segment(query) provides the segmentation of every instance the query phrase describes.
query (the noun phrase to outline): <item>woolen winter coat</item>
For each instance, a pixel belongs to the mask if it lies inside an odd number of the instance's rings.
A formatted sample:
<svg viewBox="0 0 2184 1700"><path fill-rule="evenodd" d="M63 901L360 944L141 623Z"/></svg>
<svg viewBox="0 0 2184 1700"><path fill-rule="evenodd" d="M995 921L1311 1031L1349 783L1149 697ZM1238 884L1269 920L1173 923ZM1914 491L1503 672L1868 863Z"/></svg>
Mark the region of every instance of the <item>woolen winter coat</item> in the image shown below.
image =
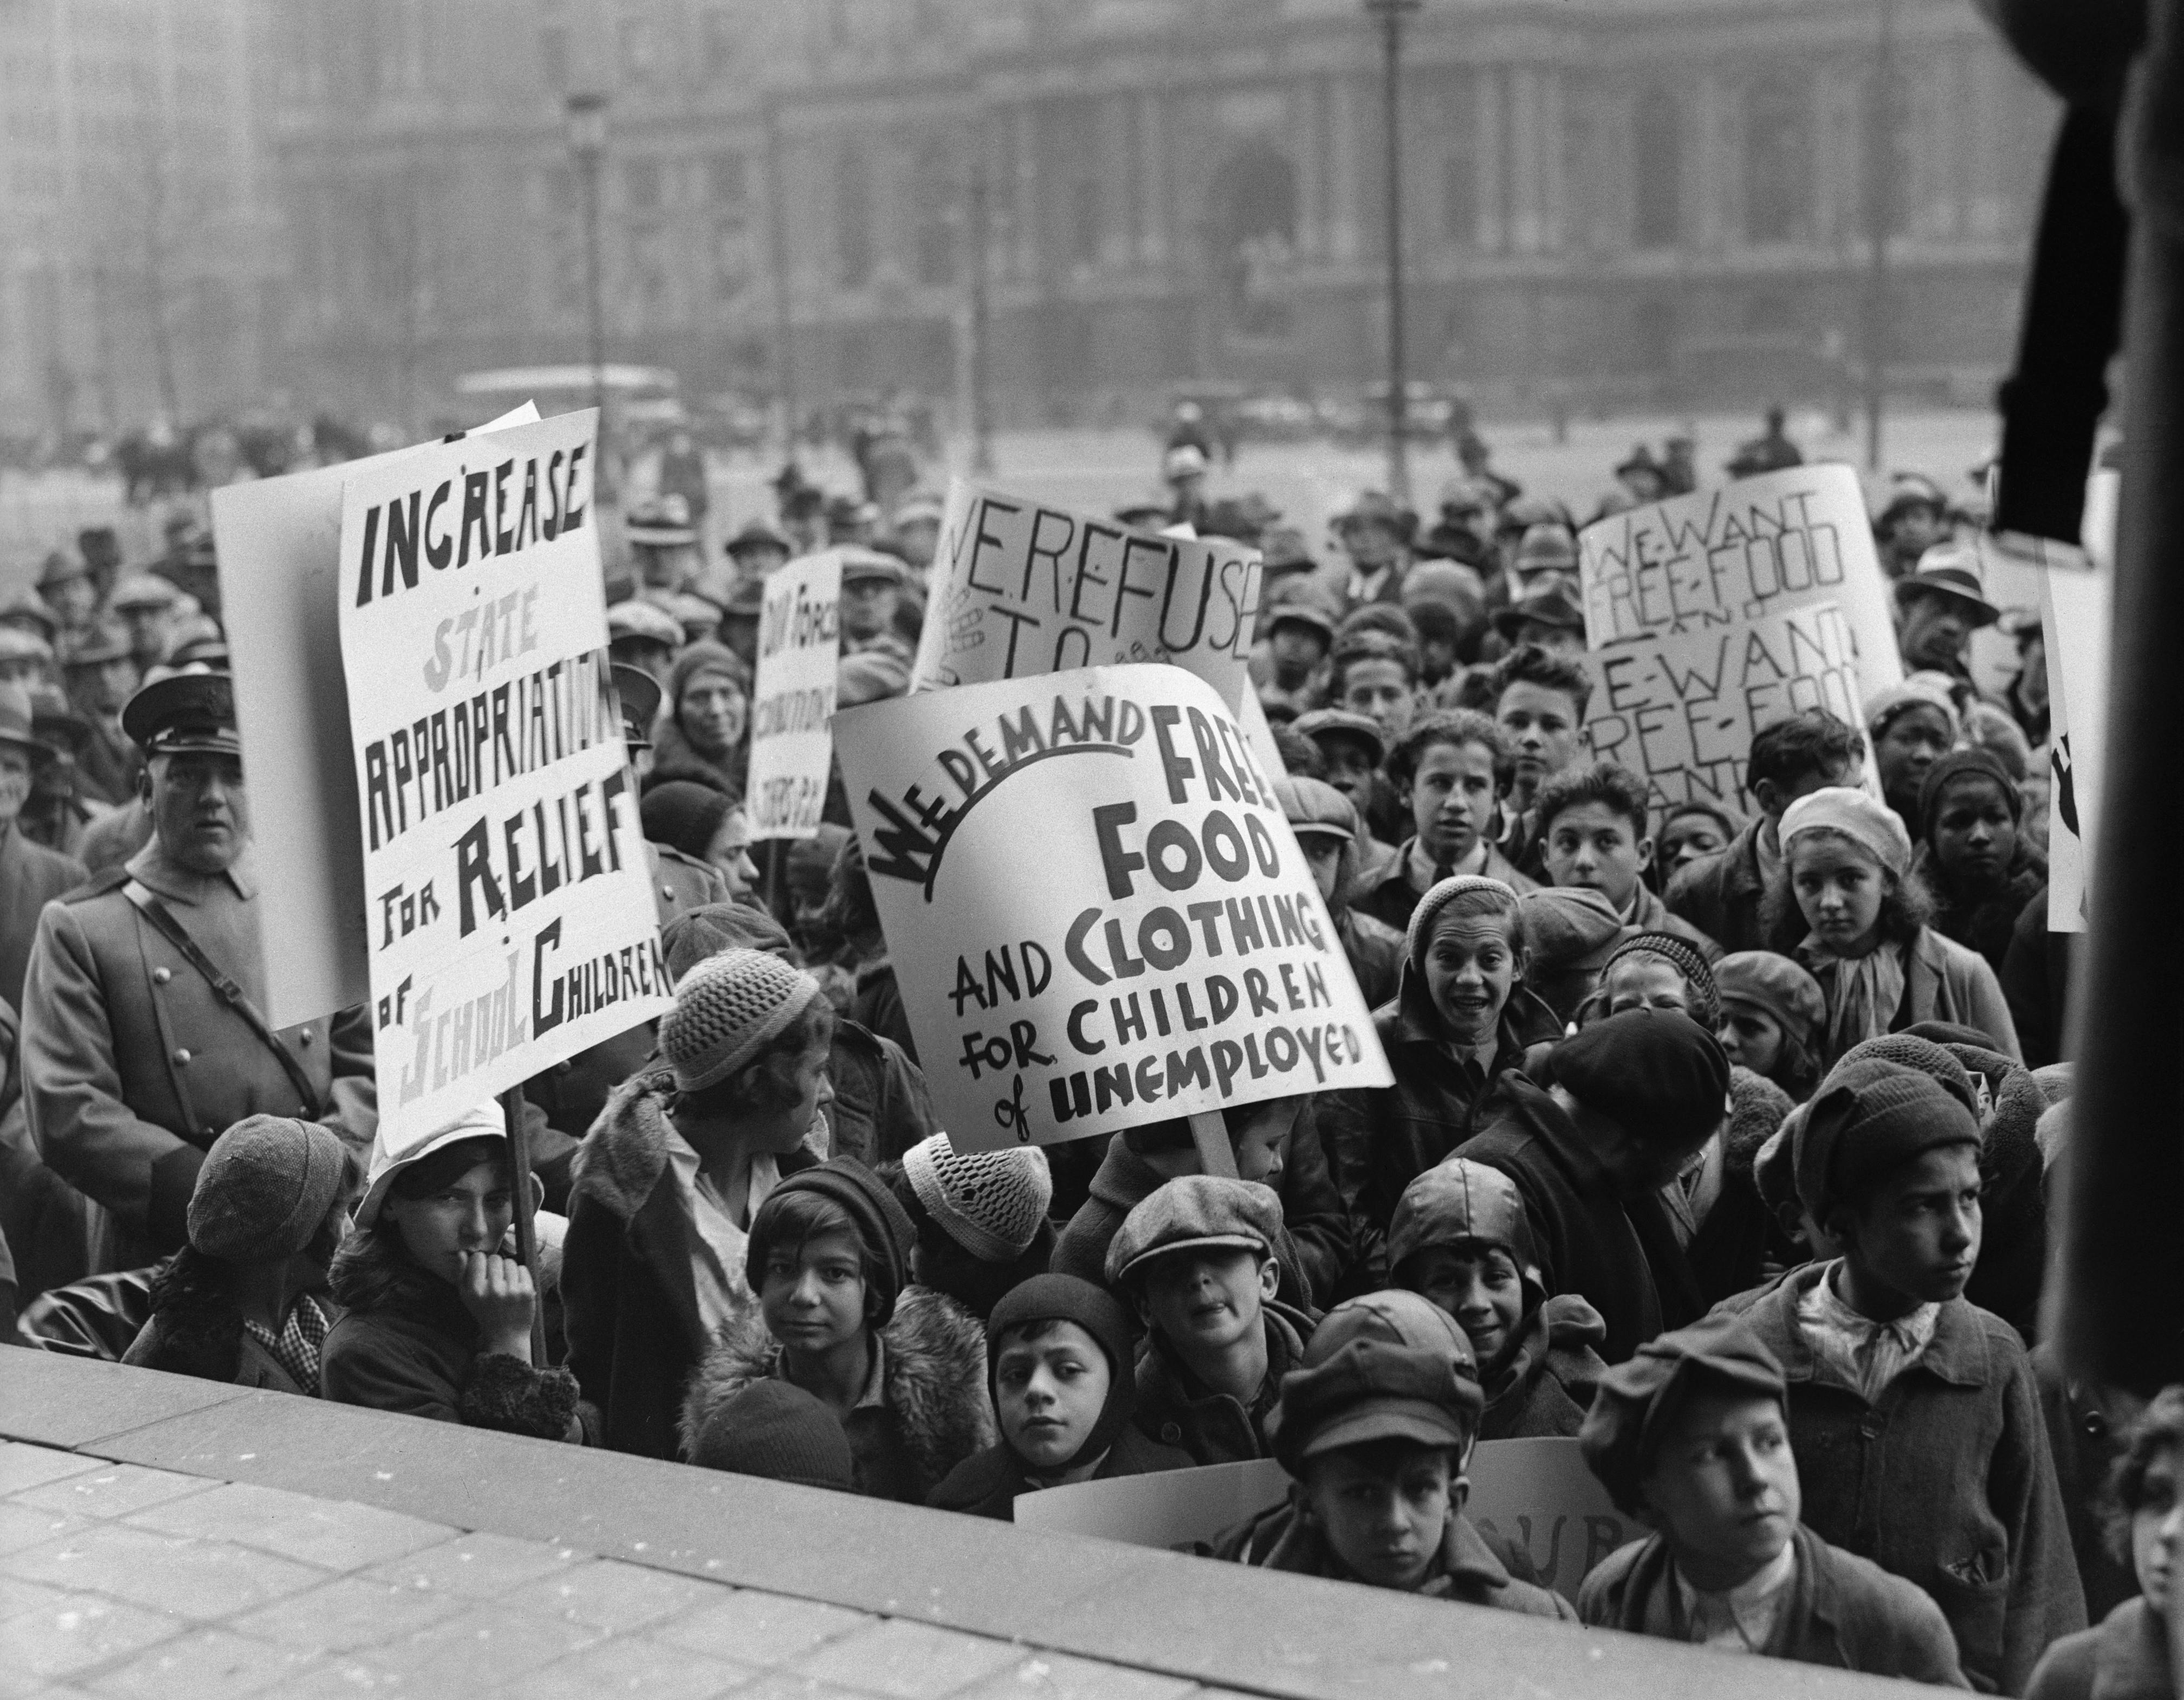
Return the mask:
<svg viewBox="0 0 2184 1700"><path fill-rule="evenodd" d="M1037 1490L1026 1474L1022 1460L1003 1441L988 1447L957 1465L926 1499L928 1508L1012 1522L1016 1497ZM1191 1468L1195 1461L1182 1450L1157 1443L1127 1424L1087 1480L1100 1480Z"/></svg>
<svg viewBox="0 0 2184 1700"><path fill-rule="evenodd" d="M689 1227L667 1158L672 1076L661 1070L637 1075L614 1091L577 1155L571 1196L570 1224L563 1246L561 1288L570 1367L582 1387L588 1439L609 1448L666 1459L679 1456L676 1421L707 1336L697 1301ZM814 1166L818 1159L801 1148L776 1157L783 1176Z"/></svg>
<svg viewBox="0 0 2184 1700"><path fill-rule="evenodd" d="M1606 1366L1597 1349L1605 1339L1605 1324L1592 1307L1576 1294L1563 1294L1547 1298L1526 1316L1495 1363L1481 1367L1486 1402L1476 1435L1479 1441L1574 1435L1579 1432Z"/></svg>
<svg viewBox="0 0 2184 1700"><path fill-rule="evenodd" d="M152 1284L153 1313L120 1361L126 1364L252 1388L319 1397L319 1385L303 1386L244 1324L242 1312L229 1292L223 1268L206 1259L181 1255L154 1271ZM339 1313L325 1291L310 1295L337 1320Z"/></svg>
<svg viewBox="0 0 2184 1700"><path fill-rule="evenodd" d="M881 1333L883 1411L853 1410L844 1424L851 1446L855 1491L920 1505L956 1467L999 1438L987 1391L985 1335L978 1322L954 1301L927 1288L905 1287ZM686 1457L715 1412L744 1388L777 1374L782 1350L755 1310L727 1324L693 1376L681 1415L681 1437Z"/></svg>
<svg viewBox="0 0 2184 1700"><path fill-rule="evenodd" d="M576 1380L565 1368L536 1368L513 1356L477 1351L477 1328L453 1285L418 1268L390 1234L376 1229L353 1231L333 1261L330 1290L345 1312L329 1331L321 1352L320 1395L337 1402L551 1440L570 1439L579 1395Z"/></svg>
<svg viewBox="0 0 2184 1700"><path fill-rule="evenodd" d="M1722 851L1680 869L1669 880L1664 899L1666 909L1714 941L1726 953L1771 949L1760 915L1765 885L1758 865L1758 838L1765 824L1763 818L1753 821L1739 833Z"/></svg>
<svg viewBox="0 0 2184 1700"><path fill-rule="evenodd" d="M1258 1399L1249 1407L1231 1395L1206 1390L1178 1359L1162 1335L1153 1331L1141 1347L1136 1367L1135 1425L1145 1436L1166 1446L1181 1448L1197 1465L1239 1462L1271 1456L1265 1437L1264 1423L1274 1409L1283 1375L1300 1363L1313 1318L1276 1300L1263 1304L1262 1313L1268 1345L1268 1374Z"/></svg>
<svg viewBox="0 0 2184 1700"><path fill-rule="evenodd" d="M2021 1695L2041 1653L2054 1639L2085 1627L2084 1602L2030 1361L2009 1324L1960 1298L1942 1305L1928 1347L1869 1404L1857 1393L1819 1376L1816 1358L1797 1319L1797 1304L1834 1266L1825 1262L1792 1272L1743 1313L1746 1320L1784 1368L1791 1445L1800 1467L1805 1524L1819 1536L1919 1586L1940 1605L1956 1635L1962 1667L1976 1687Z"/></svg>
<svg viewBox="0 0 2184 1700"><path fill-rule="evenodd" d="M1765 1646L1754 1651L1767 1657L1959 1688L1970 1686L1960 1669L1950 1625L1922 1590L1866 1559L1830 1546L1802 1525L1793 1532L1797 1571ZM1687 1639L1685 1614L1666 1539L1655 1535L1618 1548L1587 1575L1579 1590L1578 1616L1585 1625L1680 1641Z"/></svg>
<svg viewBox="0 0 2184 1700"><path fill-rule="evenodd" d="M2043 1655L2026 1691L2026 1700L2173 1700L2177 1692L2171 1677L2168 1638L2162 1618L2142 1597L2135 1597L2117 1606L2098 1625L2060 1639Z"/></svg>

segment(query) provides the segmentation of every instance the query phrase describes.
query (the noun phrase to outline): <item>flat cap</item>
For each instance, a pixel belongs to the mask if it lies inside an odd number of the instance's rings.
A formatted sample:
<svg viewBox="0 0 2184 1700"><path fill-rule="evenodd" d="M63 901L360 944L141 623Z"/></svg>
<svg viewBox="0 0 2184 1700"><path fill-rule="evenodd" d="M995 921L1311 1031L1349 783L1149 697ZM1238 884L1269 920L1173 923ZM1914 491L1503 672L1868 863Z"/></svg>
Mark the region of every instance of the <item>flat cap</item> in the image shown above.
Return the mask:
<svg viewBox="0 0 2184 1700"><path fill-rule="evenodd" d="M1284 1231L1279 1197L1266 1185L1231 1178L1188 1174L1167 1180L1129 1212L1108 1249L1104 1274L1110 1287L1128 1284L1153 1258L1188 1251L1216 1248L1251 1251L1271 1258Z"/></svg>

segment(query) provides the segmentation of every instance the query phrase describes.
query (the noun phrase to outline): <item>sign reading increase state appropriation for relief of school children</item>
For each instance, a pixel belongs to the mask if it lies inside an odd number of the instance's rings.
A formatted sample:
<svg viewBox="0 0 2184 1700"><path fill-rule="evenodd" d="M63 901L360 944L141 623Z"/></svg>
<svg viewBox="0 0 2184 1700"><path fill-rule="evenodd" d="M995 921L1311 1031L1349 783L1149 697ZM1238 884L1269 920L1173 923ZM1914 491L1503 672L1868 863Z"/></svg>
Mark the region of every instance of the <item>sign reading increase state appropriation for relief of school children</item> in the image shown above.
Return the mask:
<svg viewBox="0 0 2184 1700"><path fill-rule="evenodd" d="M1073 672L929 693L845 711L835 719L837 748L883 931L939 1118L960 1150L1059 1141L1277 1096L1387 1083L1391 1079L1343 949L1267 777L1213 687L1173 666L1139 665Z"/></svg>
<svg viewBox="0 0 2184 1700"><path fill-rule="evenodd" d="M671 1006L644 841L609 665L593 503L594 415L588 411L426 449L364 471L344 492L337 594L363 833L365 915L382 1134L426 1130L565 1058Z"/></svg>
<svg viewBox="0 0 2184 1700"><path fill-rule="evenodd" d="M1246 672L1262 577L1259 552L1226 538L1177 538L958 480L951 482L931 576L931 593L912 676L913 692L1094 666L1164 661L1179 666L1211 684L1234 713L1249 687Z"/></svg>
<svg viewBox="0 0 2184 1700"><path fill-rule="evenodd" d="M1580 532L1580 577L1589 648L1602 651L1627 642L1710 633L1823 602L1836 605L1854 646L1858 702L1902 680L1886 581L1879 565L1857 475L1849 466L1830 464L1797 466L1686 494L1604 518Z"/></svg>
<svg viewBox="0 0 2184 1700"><path fill-rule="evenodd" d="M786 564L764 581L752 716L752 735L748 785L753 839L810 839L819 825L830 776L833 741L828 722L834 712L839 650L838 610L843 559L840 550L830 550Z"/></svg>

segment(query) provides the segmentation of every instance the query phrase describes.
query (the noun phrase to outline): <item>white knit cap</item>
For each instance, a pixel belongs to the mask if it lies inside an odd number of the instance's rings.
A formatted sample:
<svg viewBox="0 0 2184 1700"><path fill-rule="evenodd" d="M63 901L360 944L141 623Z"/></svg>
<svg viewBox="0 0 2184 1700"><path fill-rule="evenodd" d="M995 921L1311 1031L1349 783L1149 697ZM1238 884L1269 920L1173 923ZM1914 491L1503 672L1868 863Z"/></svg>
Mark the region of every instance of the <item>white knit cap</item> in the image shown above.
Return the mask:
<svg viewBox="0 0 2184 1700"><path fill-rule="evenodd" d="M470 1110L454 1121L420 1134L412 1133L390 1146L387 1136L387 1123L381 1121L369 1162L366 1191L354 1212L354 1224L363 1229L374 1225L395 1177L404 1169L449 1145L463 1140L483 1137L507 1138L508 1126L499 1099L490 1099Z"/></svg>
<svg viewBox="0 0 2184 1700"><path fill-rule="evenodd" d="M1052 1179L1044 1150L1033 1145L958 1154L945 1132L933 1134L904 1152L904 1170L919 1201L951 1238L977 1258L991 1262L1013 1262L1034 1240L1052 1196Z"/></svg>
<svg viewBox="0 0 2184 1700"><path fill-rule="evenodd" d="M661 1020L660 1045L679 1089L694 1092L722 1081L755 1057L768 1041L784 1031L822 991L814 978L771 954L744 948L718 952L692 967L675 988L676 1006Z"/></svg>

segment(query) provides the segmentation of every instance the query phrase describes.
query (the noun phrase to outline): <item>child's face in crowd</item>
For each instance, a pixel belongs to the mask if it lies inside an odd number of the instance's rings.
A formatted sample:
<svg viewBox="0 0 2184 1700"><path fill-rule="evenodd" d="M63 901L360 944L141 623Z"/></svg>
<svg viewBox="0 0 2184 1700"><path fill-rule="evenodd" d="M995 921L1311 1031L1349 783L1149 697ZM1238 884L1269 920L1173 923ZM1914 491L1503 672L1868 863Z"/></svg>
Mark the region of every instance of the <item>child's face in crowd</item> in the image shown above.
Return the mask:
<svg viewBox="0 0 2184 1700"><path fill-rule="evenodd" d="M1299 833L1299 844L1323 901L1333 903L1339 875L1344 840L1323 834Z"/></svg>
<svg viewBox="0 0 2184 1700"><path fill-rule="evenodd" d="M1402 665L1395 660L1376 657L1354 661L1345 670L1340 707L1374 720L1392 739L1407 729L1416 712L1415 690Z"/></svg>
<svg viewBox="0 0 2184 1700"><path fill-rule="evenodd" d="M1665 874L1671 875L1683 867L1725 850L1729 839L1718 820L1703 811L1670 815L1658 834L1657 853Z"/></svg>
<svg viewBox="0 0 2184 1700"><path fill-rule="evenodd" d="M1492 813L1496 794L1493 752L1478 744L1435 744L1422 753L1410 789L1414 828L1421 845L1435 857L1453 862L1470 855L1486 829Z"/></svg>
<svg viewBox="0 0 2184 1700"><path fill-rule="evenodd" d="M1240 1343L1262 1324L1262 1307L1277 1290L1279 1272L1273 1260L1244 1249L1207 1247L1184 1251L1152 1260L1143 1282L1142 1309L1148 1325L1159 1330L1188 1362L1195 1353L1215 1354Z"/></svg>
<svg viewBox="0 0 2184 1700"><path fill-rule="evenodd" d="M778 1154L796 1149L824 1106L836 1097L827 1073L830 1049L816 1046L805 1051L799 1060L795 1079L799 1095L794 1103L777 1111L751 1114L743 1121L754 1150Z"/></svg>
<svg viewBox="0 0 2184 1700"><path fill-rule="evenodd" d="M1922 1303L1948 1301L1960 1296L1977 1261L1984 1226L1975 1145L1963 1144L1932 1149L1883 1178L1861 1202L1832 1210L1828 1226L1839 1241L1850 1267L1854 1302L1869 1315L1888 1310L1902 1313Z"/></svg>
<svg viewBox="0 0 2184 1700"><path fill-rule="evenodd" d="M1295 1095L1258 1101L1228 1113L1228 1129L1239 1179L1279 1190L1282 1179L1288 1141L1305 1100Z"/></svg>
<svg viewBox="0 0 2184 1700"><path fill-rule="evenodd" d="M1887 874L1877 861L1859 847L1836 836L1800 837L1791 857L1792 889L1808 926L1828 950L1841 956L1859 956L1869 953L1878 941L1878 927L1887 887Z"/></svg>
<svg viewBox="0 0 2184 1700"><path fill-rule="evenodd" d="M1012 1330L1003 1344L995 1369L997 1415L1010 1448L1036 1469L1049 1470L1061 1467L1083 1447L1096 1424L1110 1391L1112 1373L1104 1352L1087 1331L1074 1323L1056 1320L1045 1327L1036 1340L1024 1330Z"/></svg>
<svg viewBox="0 0 2184 1700"><path fill-rule="evenodd" d="M475 1166L442 1191L421 1199L405 1199L390 1193L382 1205L382 1214L396 1224L410 1259L428 1273L453 1284L460 1282L469 1257L496 1251L510 1229L514 1216L514 1191L510 1168L504 1163L488 1162Z"/></svg>
<svg viewBox="0 0 2184 1700"><path fill-rule="evenodd" d="M794 1357L816 1357L855 1339L866 1326L866 1306L861 1249L854 1235L840 1232L816 1235L800 1246L780 1246L769 1250L765 1264L760 1296L762 1315L771 1333Z"/></svg>
<svg viewBox="0 0 2184 1700"><path fill-rule="evenodd" d="M1419 1445L1338 1448L1308 1461L1302 1485L1306 1507L1339 1559L1357 1579L1371 1586L1404 1591L1414 1590L1424 1581L1442 1541L1452 1504L1461 1507L1450 1451Z"/></svg>
<svg viewBox="0 0 2184 1700"><path fill-rule="evenodd" d="M1800 1482L1780 1405L1766 1396L1699 1389L1688 1396L1665 1433L1640 1488L1653 1519L1670 1546L1678 1566L1694 1586L1713 1592L1725 1590L1748 1579L1776 1557L1791 1537L1801 1512Z"/></svg>
<svg viewBox="0 0 2184 1700"><path fill-rule="evenodd" d="M1511 1256L1503 1247L1474 1240L1428 1246L1406 1264L1404 1282L1457 1321L1482 1365L1492 1363L1522 1319L1523 1296L1521 1277Z"/></svg>
<svg viewBox="0 0 2184 1700"><path fill-rule="evenodd" d="M1990 777L1972 776L1947 781L1933 825L1933 849L1942 868L1952 877L1979 888L1998 885L2005 876L2018 843L2015 815L2000 785Z"/></svg>
<svg viewBox="0 0 2184 1700"><path fill-rule="evenodd" d="M1492 1037L1498 1019L1523 972L1524 955L1513 939L1516 919L1510 915L1449 916L1445 912L1437 919L1424 955L1426 988L1451 1042L1475 1046Z"/></svg>
<svg viewBox="0 0 2184 1700"><path fill-rule="evenodd" d="M1600 891L1618 911L1627 909L1635 894L1641 875L1651 860L1652 844L1638 836L1634 822L1602 801L1586 801L1565 808L1547 828L1543 855L1555 885L1588 888Z"/></svg>
<svg viewBox="0 0 2184 1700"><path fill-rule="evenodd" d="M1351 738L1327 737L1318 742L1327 766L1326 780L1351 800L1362 822L1371 799L1372 782L1376 768L1368 749Z"/></svg>
<svg viewBox="0 0 2184 1700"><path fill-rule="evenodd" d="M1680 972L1663 958L1637 954L1618 960L1606 977L1602 986L1610 1015L1641 1008L1674 1010L1689 1015L1691 1006L1689 986Z"/></svg>
<svg viewBox="0 0 2184 1700"><path fill-rule="evenodd" d="M1317 629L1295 621L1281 621L1274 626L1270 640L1270 656L1278 677L1290 685L1302 681L1323 660L1329 648L1325 636Z"/></svg>
<svg viewBox="0 0 2184 1700"><path fill-rule="evenodd" d="M1724 1005L1722 1023L1717 1035L1730 1062L1763 1076L1769 1075L1780 1059L1785 1035L1778 1022L1763 1012L1746 1005Z"/></svg>
<svg viewBox="0 0 2184 1700"><path fill-rule="evenodd" d="M1877 772L1886 801L1908 818L1915 811L1918 791L1928 769L1950 748L1952 739L1947 718L1938 706L1920 705L1901 711L1872 744Z"/></svg>
<svg viewBox="0 0 2184 1700"><path fill-rule="evenodd" d="M874 577L847 582L841 586L838 620L843 634L854 640L866 640L884 633L894 621L901 593L894 582L884 577Z"/></svg>
<svg viewBox="0 0 2184 1700"><path fill-rule="evenodd" d="M2184 1540L2184 1504L2179 1499L2180 1450L2172 1446L2157 1452L2148 1463L2141 1484L2141 1499L2131 1518L2131 1541L2135 1572L2148 1606L2158 1613L2166 1608Z"/></svg>
<svg viewBox="0 0 2184 1700"><path fill-rule="evenodd" d="M1575 704L1568 694L1521 679L1507 685L1496 707L1496 719L1514 748L1514 786L1527 798L1546 778L1568 765L1576 754L1580 729Z"/></svg>

